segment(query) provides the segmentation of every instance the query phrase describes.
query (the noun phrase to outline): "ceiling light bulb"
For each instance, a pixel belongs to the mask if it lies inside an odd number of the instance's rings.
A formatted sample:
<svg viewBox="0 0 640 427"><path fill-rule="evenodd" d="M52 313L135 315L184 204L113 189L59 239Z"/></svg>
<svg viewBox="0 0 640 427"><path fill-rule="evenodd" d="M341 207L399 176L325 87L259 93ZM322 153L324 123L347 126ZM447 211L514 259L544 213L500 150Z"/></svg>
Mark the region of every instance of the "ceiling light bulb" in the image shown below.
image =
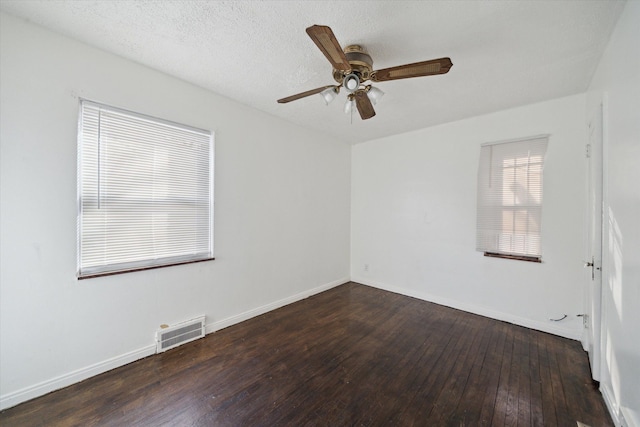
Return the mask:
<svg viewBox="0 0 640 427"><path fill-rule="evenodd" d="M331 87L322 91L320 94L323 98L327 106L337 95L338 91L336 87Z"/></svg>
<svg viewBox="0 0 640 427"><path fill-rule="evenodd" d="M355 100L352 98L348 99L347 98L344 109L345 114L347 114L351 113L355 105Z"/></svg>
<svg viewBox="0 0 640 427"><path fill-rule="evenodd" d="M370 86L367 92L367 94L373 105L376 105L379 100L384 96L384 92L376 87Z"/></svg>
<svg viewBox="0 0 640 427"><path fill-rule="evenodd" d="M353 73L344 77L343 84L344 88L350 93L352 93L358 89L360 85L360 81L359 77L355 74Z"/></svg>

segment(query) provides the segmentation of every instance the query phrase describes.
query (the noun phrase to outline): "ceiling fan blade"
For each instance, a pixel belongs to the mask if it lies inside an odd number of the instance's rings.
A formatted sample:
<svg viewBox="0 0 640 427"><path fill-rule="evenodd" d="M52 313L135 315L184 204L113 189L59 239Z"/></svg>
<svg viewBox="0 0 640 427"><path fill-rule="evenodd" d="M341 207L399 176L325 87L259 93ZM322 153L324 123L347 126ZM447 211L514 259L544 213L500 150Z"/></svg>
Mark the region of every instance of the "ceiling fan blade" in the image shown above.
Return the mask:
<svg viewBox="0 0 640 427"><path fill-rule="evenodd" d="M351 68L345 54L330 27L326 26L314 25L307 28L306 31L309 36L323 53L335 69L349 72Z"/></svg>
<svg viewBox="0 0 640 427"><path fill-rule="evenodd" d="M286 103L299 99L316 94L317 94L328 88L337 87L334 85L328 85L321 87L317 88L304 92L280 99L276 102L281 103Z"/></svg>
<svg viewBox="0 0 640 427"><path fill-rule="evenodd" d="M443 74L447 73L452 66L453 65L449 57L443 58L409 64L373 71L371 80L377 82L424 76Z"/></svg>
<svg viewBox="0 0 640 427"><path fill-rule="evenodd" d="M354 93L356 105L362 119L363 121L372 117L376 114L370 99L367 94L365 90L359 90Z"/></svg>

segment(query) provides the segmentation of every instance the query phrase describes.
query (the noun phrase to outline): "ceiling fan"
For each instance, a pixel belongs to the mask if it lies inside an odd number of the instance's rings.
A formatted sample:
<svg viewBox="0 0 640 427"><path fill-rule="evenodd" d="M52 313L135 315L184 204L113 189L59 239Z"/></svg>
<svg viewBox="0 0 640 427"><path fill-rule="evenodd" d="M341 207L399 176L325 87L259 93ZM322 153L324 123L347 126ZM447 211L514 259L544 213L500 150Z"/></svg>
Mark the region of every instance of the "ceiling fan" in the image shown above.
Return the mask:
<svg viewBox="0 0 640 427"><path fill-rule="evenodd" d="M448 72L453 64L448 57L403 65L379 70L372 70L373 60L361 45L349 45L343 50L329 26L314 25L306 29L307 33L329 61L333 67L333 78L339 84L324 86L277 100L278 103L286 103L316 94L322 94L328 104L343 88L348 94L344 112L352 112L355 105L363 121L376 115L373 106L384 93L369 82L381 82L416 77L444 74Z"/></svg>

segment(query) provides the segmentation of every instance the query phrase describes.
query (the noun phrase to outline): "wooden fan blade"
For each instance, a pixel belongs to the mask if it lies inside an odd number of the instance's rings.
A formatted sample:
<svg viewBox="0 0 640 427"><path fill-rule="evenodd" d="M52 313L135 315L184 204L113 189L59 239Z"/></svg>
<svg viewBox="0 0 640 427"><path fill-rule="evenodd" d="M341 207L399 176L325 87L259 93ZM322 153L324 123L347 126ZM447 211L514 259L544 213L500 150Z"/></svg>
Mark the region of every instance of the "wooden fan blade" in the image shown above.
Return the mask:
<svg viewBox="0 0 640 427"><path fill-rule="evenodd" d="M453 65L449 57L420 62L393 67L379 70L373 72L371 80L377 82L393 80L416 77L443 74L447 73Z"/></svg>
<svg viewBox="0 0 640 427"><path fill-rule="evenodd" d="M284 98L278 100L277 102L280 103L286 103L302 98L316 94L317 94L328 88L336 87L333 85L328 85L297 94Z"/></svg>
<svg viewBox="0 0 640 427"><path fill-rule="evenodd" d="M358 90L354 94L356 105L362 119L363 121L372 117L376 114L370 99L367 95L366 91L362 90Z"/></svg>
<svg viewBox="0 0 640 427"><path fill-rule="evenodd" d="M326 26L314 25L307 28L306 31L309 36L323 53L335 69L349 72L351 68L345 54L330 27Z"/></svg>

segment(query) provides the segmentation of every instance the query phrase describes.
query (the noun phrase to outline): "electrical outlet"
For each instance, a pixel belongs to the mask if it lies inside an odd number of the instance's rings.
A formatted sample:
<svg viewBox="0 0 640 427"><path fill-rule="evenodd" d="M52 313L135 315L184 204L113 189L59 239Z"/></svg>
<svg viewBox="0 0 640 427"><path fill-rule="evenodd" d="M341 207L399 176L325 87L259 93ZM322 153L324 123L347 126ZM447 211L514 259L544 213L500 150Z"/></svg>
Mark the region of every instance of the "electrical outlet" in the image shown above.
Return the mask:
<svg viewBox="0 0 640 427"><path fill-rule="evenodd" d="M364 264L364 271L367 272L369 271L369 264Z"/></svg>

